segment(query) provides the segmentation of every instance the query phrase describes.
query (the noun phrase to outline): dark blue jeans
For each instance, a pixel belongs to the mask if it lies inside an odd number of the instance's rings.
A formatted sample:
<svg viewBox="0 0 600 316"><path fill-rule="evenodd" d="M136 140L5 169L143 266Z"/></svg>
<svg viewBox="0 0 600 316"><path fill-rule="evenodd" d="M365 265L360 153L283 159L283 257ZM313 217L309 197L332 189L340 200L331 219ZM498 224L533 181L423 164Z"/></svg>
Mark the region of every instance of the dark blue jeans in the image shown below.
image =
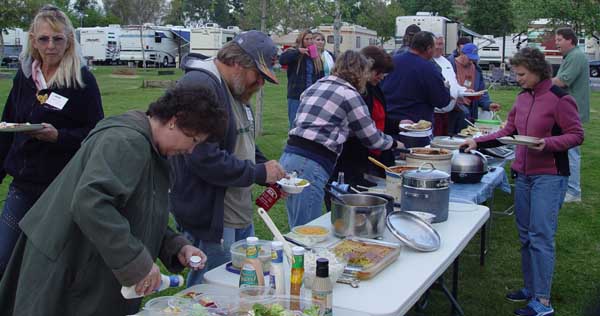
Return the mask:
<svg viewBox="0 0 600 316"><path fill-rule="evenodd" d="M27 212L39 198L39 194L28 193L11 184L8 191L7 197L5 201L0 221L0 275L3 274L9 261L14 247L21 232L18 224Z"/></svg>
<svg viewBox="0 0 600 316"><path fill-rule="evenodd" d="M558 214L562 204L567 188L568 177L556 175L535 175L529 176L517 174L515 190L515 209L516 221L521 247L521 260L524 283L524 287L537 298L550 299L551 288L555 262L555 236L557 228Z"/></svg>

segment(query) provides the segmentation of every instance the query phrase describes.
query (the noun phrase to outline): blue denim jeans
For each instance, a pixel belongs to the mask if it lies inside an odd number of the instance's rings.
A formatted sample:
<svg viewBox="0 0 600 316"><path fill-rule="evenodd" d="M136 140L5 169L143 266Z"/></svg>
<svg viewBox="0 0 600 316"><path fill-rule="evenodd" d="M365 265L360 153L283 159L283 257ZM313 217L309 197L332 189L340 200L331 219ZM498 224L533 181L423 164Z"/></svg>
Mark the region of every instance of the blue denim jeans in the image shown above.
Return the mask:
<svg viewBox="0 0 600 316"><path fill-rule="evenodd" d="M193 245L202 250L207 255L207 261L204 269L196 271L189 270L187 278L186 286L190 287L194 285L203 283L204 279L204 274L208 271L217 267L231 260L230 246L236 241L243 239L250 236L254 236L254 229L253 225L247 226L249 227L239 229L224 227L223 238L223 242L217 242L198 240L190 233L184 231L183 233Z"/></svg>
<svg viewBox="0 0 600 316"><path fill-rule="evenodd" d="M291 99L287 98L288 106L288 114L289 128L291 129L296 116L296 114L298 110L300 102L300 100L295 99Z"/></svg>
<svg viewBox="0 0 600 316"><path fill-rule="evenodd" d="M569 149L568 152L570 175L568 182L568 186L567 193L576 197L581 197L580 175L581 161L581 157L580 146Z"/></svg>
<svg viewBox="0 0 600 316"><path fill-rule="evenodd" d="M27 212L39 198L38 194L27 193L11 184L9 188L0 220L0 275L2 275L10 258L14 247L21 232L18 224Z"/></svg>
<svg viewBox="0 0 600 316"><path fill-rule="evenodd" d="M521 260L524 283L525 288L537 298L550 299L550 295L555 261L555 236L557 228L558 214L566 192L568 177L556 175L545 175L527 176L519 173L516 179L515 196L516 221L521 247Z"/></svg>
<svg viewBox="0 0 600 316"><path fill-rule="evenodd" d="M299 178L306 179L311 185L305 188L301 193L289 195L286 200L287 211L288 215L288 221L290 228L308 223L323 214L323 208L324 188L330 176L326 170L319 164L312 160L302 156L290 153L284 152L280 159L280 163L287 173L296 171Z"/></svg>

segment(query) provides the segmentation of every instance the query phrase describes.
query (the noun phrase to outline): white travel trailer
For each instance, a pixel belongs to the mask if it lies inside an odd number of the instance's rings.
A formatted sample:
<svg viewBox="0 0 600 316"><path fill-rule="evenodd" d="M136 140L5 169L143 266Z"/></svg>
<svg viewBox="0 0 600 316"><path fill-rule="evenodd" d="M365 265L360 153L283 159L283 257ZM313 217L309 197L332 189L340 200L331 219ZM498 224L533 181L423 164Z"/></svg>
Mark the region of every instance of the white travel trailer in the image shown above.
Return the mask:
<svg viewBox="0 0 600 316"><path fill-rule="evenodd" d="M484 35L480 38L473 38L473 44L477 45L480 58L479 64L484 68L490 66L488 65L500 66L502 62L502 55L504 52L504 64L508 63L509 59L521 48L525 47L527 44L527 35L523 33L518 33L505 36L506 37L495 37L491 35Z"/></svg>
<svg viewBox="0 0 600 316"><path fill-rule="evenodd" d="M121 47L120 58L121 62L135 62L142 66L145 60L146 65L151 64L158 66L166 67L175 65L176 59L178 52L178 42L170 27L157 26L145 24L144 25L126 26L121 29Z"/></svg>
<svg viewBox="0 0 600 316"><path fill-rule="evenodd" d="M102 64L109 63L117 63L120 59L120 49L121 51L120 37L121 29L119 25L110 25L107 27L92 27L78 28L77 30L82 51L82 56L86 59L90 60L94 63Z"/></svg>
<svg viewBox="0 0 600 316"><path fill-rule="evenodd" d="M377 32L362 26L351 24L344 22L340 29L340 53L341 53L347 50L359 50L370 45L377 45L378 43ZM317 30L324 35L326 39L325 49L334 52L334 38L333 25L320 25Z"/></svg>
<svg viewBox="0 0 600 316"><path fill-rule="evenodd" d="M2 60L2 64L5 65L18 62L18 58L21 52L23 47L27 42L27 31L24 31L20 28L10 29L4 30L2 34L3 42Z"/></svg>
<svg viewBox="0 0 600 316"><path fill-rule="evenodd" d="M413 16L402 16L396 17L396 32L395 38L396 48L401 47L405 31L408 26L412 24L419 26L422 31L428 31L437 34L444 34L446 46L444 54L448 55L456 49L456 44L460 35L462 34L476 38L482 37L481 35L467 28L458 22L454 21L442 16L436 16L429 12L417 12L417 14Z"/></svg>
<svg viewBox="0 0 600 316"><path fill-rule="evenodd" d="M230 26L226 28L221 28L217 23L208 23L200 27L191 29L190 40L190 53L198 53L207 56L212 57L216 56L219 49L226 43L232 40L241 30L235 26Z"/></svg>

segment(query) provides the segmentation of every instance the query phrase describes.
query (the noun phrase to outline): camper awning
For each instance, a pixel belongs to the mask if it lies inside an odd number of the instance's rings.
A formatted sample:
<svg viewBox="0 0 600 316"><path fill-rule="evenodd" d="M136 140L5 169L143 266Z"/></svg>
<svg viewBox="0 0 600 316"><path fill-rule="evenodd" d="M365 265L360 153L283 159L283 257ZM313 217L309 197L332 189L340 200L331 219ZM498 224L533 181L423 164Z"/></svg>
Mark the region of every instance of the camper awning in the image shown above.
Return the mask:
<svg viewBox="0 0 600 316"><path fill-rule="evenodd" d="M474 37L479 37L477 38L483 37L482 35L476 32L471 30L464 26L461 23L459 28L461 32L465 33Z"/></svg>
<svg viewBox="0 0 600 316"><path fill-rule="evenodd" d="M182 39L186 42L189 43L190 41L190 30L174 29L170 31L176 36Z"/></svg>

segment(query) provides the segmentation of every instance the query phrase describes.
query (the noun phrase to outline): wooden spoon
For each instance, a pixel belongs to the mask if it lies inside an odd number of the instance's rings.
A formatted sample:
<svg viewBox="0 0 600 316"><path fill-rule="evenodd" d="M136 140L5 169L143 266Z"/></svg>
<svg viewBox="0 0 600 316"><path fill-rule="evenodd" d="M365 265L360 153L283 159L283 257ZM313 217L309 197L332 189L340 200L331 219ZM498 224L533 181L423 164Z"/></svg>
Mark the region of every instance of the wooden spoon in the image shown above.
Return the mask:
<svg viewBox="0 0 600 316"><path fill-rule="evenodd" d="M382 163L376 159L370 156L369 155L368 159L377 166L384 169L385 170L393 173L393 170Z"/></svg>

